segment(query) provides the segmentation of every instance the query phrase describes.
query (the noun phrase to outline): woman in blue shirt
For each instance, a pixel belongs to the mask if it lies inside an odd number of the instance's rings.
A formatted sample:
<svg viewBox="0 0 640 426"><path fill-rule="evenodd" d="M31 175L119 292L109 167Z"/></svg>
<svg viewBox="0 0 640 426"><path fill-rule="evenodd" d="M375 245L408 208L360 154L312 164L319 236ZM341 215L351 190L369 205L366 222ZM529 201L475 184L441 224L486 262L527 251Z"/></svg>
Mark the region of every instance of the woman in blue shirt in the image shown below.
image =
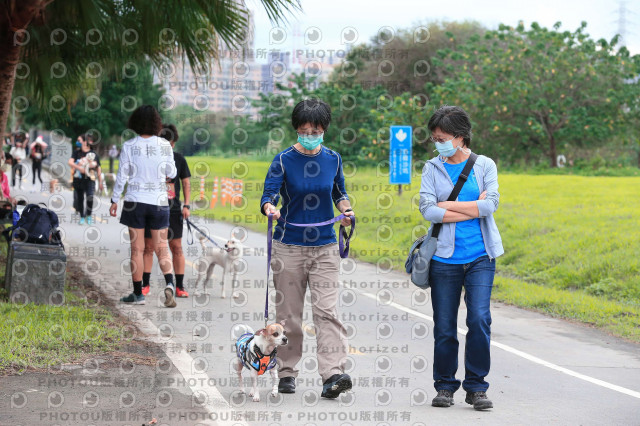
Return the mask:
<svg viewBox="0 0 640 426"><path fill-rule="evenodd" d="M484 155L478 157L456 201L446 201L466 164L471 152L469 148L472 136L470 118L462 108L454 106L443 106L437 110L429 120L428 127L439 155L427 162L423 171L420 195L420 210L424 217L432 223L443 223L429 273L434 323L434 355L433 370L434 386L438 393L431 403L437 407L448 407L454 404L453 394L459 389L461 382L455 377L458 366L457 318L462 287L465 291L464 299L467 309L467 328L465 351L465 379L461 384L466 393L465 401L478 410L492 408L493 404L486 395L489 384L485 380L490 368L490 337L491 329L490 299L495 272L495 258L503 254L501 239L493 217L499 202L497 171L495 163Z"/></svg>
<svg viewBox="0 0 640 426"><path fill-rule="evenodd" d="M308 286L311 294L313 321L316 329L318 369L323 381L322 397L335 398L352 386L351 378L344 371L347 354L346 332L337 315L337 304L339 289L339 256L333 224L300 227L289 224L311 224L328 221L334 217L334 206L347 217L342 219L342 226L350 226L353 214L345 188L341 157L338 153L322 145L324 133L331 122L331 111L329 105L318 99L308 99L296 104L292 114L292 125L298 134L297 143L276 155L268 171L260 204L262 214L272 214L277 222L273 236L271 264L274 272L274 285L283 297L276 309L276 321L283 324L289 341L288 345L278 348L281 361L279 389L280 393L295 393L295 380L299 371L296 366L302 355L303 338L302 321L305 294ZM276 208L279 198L283 201L280 210Z"/></svg>

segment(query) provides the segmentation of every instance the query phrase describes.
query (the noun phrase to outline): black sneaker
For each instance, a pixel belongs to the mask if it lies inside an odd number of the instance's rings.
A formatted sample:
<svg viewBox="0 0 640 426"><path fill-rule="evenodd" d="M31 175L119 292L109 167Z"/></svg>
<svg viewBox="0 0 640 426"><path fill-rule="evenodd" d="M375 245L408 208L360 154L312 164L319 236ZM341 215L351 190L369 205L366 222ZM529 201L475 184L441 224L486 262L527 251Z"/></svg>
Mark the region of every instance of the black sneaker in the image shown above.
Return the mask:
<svg viewBox="0 0 640 426"><path fill-rule="evenodd" d="M286 393L290 394L295 393L295 377L289 376L287 377L280 378L278 386L278 392L281 393Z"/></svg>
<svg viewBox="0 0 640 426"><path fill-rule="evenodd" d="M142 295L138 296L133 293L132 293L127 296L121 298L120 301L126 303L131 303L135 305L145 305L145 299L144 295Z"/></svg>
<svg viewBox="0 0 640 426"><path fill-rule="evenodd" d="M467 392L465 400L467 404L473 405L475 410L483 410L488 409L493 407L492 401L488 399L485 391L479 391L475 392Z"/></svg>
<svg viewBox="0 0 640 426"><path fill-rule="evenodd" d="M449 407L454 404L453 393L449 390L443 390L438 391L437 395L432 401L432 406L437 407Z"/></svg>
<svg viewBox="0 0 640 426"><path fill-rule="evenodd" d="M338 397L341 393L350 390L352 387L352 382L350 376L347 374L335 374L328 379L328 380L324 382L321 397L330 399L334 399Z"/></svg>

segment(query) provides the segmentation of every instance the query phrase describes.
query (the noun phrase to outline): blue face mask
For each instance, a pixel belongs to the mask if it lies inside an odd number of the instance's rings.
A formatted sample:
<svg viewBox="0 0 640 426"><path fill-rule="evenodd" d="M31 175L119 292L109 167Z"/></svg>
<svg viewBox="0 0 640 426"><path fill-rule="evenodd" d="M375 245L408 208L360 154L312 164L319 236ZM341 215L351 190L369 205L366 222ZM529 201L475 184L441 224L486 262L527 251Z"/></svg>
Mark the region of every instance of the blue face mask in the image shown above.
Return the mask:
<svg viewBox="0 0 640 426"><path fill-rule="evenodd" d="M313 150L320 145L323 141L323 133L317 135L307 135L303 136L299 135L297 140L305 149L309 150Z"/></svg>
<svg viewBox="0 0 640 426"><path fill-rule="evenodd" d="M438 142L434 142L437 150L441 156L445 157L449 157L453 156L456 152L457 148L453 147L452 143L453 139L451 139L451 140L440 143Z"/></svg>

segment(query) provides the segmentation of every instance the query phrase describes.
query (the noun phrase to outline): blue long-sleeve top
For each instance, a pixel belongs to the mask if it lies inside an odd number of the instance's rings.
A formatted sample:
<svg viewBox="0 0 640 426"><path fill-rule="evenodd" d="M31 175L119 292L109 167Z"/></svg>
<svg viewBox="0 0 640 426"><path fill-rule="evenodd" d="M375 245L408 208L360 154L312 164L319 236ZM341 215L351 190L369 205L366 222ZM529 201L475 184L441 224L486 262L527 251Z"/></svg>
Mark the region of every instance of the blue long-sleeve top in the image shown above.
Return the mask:
<svg viewBox="0 0 640 426"><path fill-rule="evenodd" d="M295 227L287 223L314 223L326 221L334 217L333 205L337 205L340 201L349 199L345 187L341 156L323 145L318 153L311 155L304 154L292 146L277 154L274 158L266 175L263 193L260 203L260 210L264 214L263 205L268 202L276 206L279 200L282 199L281 216L275 227L273 239L286 244L302 246L319 246L337 242L333 224L314 227Z"/></svg>

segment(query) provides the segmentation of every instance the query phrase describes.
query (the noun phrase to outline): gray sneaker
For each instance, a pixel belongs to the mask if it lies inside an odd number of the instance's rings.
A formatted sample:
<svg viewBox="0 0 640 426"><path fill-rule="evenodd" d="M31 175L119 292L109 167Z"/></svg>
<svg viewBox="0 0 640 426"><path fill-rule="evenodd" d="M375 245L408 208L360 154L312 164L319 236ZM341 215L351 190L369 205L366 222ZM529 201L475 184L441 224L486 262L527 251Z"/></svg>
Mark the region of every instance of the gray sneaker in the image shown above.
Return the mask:
<svg viewBox="0 0 640 426"><path fill-rule="evenodd" d="M452 405L454 405L453 392L446 390L439 390L436 397L432 401L432 406L437 407L449 407Z"/></svg>
<svg viewBox="0 0 640 426"><path fill-rule="evenodd" d="M175 294L175 290L174 286L169 284L170 285L167 285L164 291L165 297L165 301L164 303L165 307L173 308L176 307L176 304L174 296Z"/></svg>
<svg viewBox="0 0 640 426"><path fill-rule="evenodd" d="M479 391L475 392L467 392L465 400L467 404L473 405L475 410L483 410L488 409L493 407L492 401L488 399L485 391Z"/></svg>

